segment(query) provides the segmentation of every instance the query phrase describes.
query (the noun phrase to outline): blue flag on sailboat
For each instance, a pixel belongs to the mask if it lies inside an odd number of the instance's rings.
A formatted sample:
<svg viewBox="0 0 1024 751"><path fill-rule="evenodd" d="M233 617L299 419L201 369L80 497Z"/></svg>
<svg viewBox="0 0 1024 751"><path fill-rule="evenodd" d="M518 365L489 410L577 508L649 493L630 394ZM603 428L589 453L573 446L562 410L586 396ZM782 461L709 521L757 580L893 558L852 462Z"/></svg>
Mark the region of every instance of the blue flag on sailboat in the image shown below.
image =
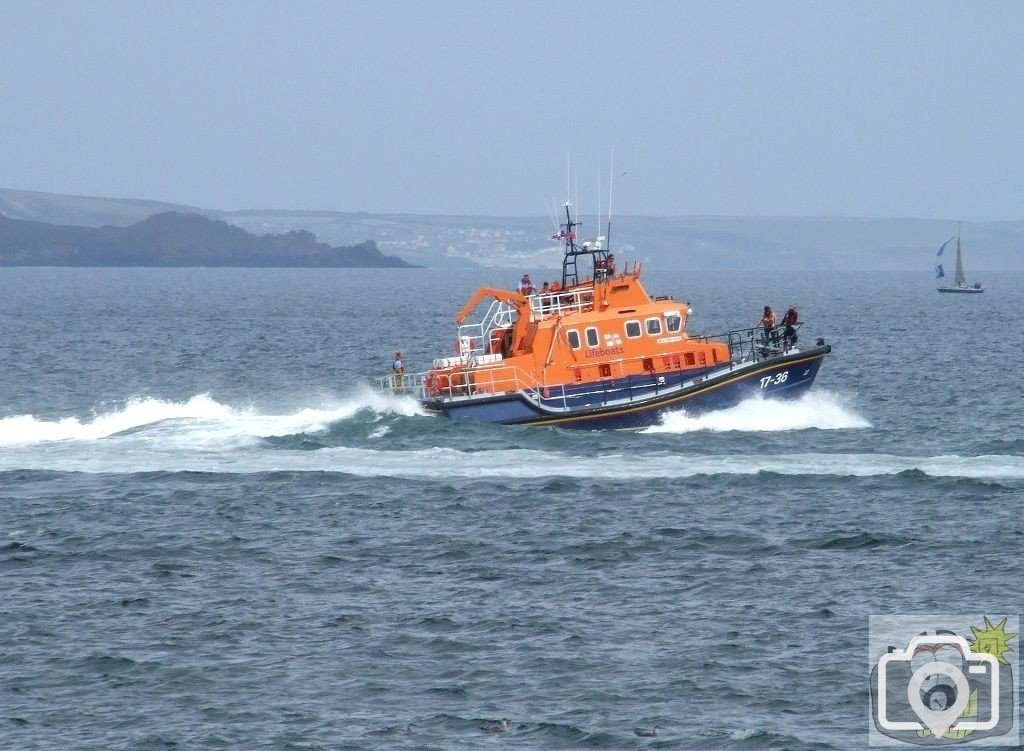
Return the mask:
<svg viewBox="0 0 1024 751"><path fill-rule="evenodd" d="M940 278L944 277L943 265L939 264L935 266L936 278ZM941 253L941 248L940 251Z"/></svg>
<svg viewBox="0 0 1024 751"><path fill-rule="evenodd" d="M947 245L955 239L955 236L950 238L939 246L936 255L938 257L942 256L944 250Z"/></svg>

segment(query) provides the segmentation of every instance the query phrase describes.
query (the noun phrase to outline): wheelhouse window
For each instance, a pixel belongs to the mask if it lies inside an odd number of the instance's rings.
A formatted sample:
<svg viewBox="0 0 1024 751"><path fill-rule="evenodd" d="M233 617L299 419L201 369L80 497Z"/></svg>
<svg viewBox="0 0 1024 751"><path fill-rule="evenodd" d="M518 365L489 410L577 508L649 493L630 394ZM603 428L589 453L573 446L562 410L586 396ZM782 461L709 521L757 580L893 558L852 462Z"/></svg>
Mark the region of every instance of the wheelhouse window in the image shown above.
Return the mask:
<svg viewBox="0 0 1024 751"><path fill-rule="evenodd" d="M665 314L666 330L671 333L677 333L681 330L682 318L678 312L673 311Z"/></svg>
<svg viewBox="0 0 1024 751"><path fill-rule="evenodd" d="M580 338L579 334L577 330L568 330L566 334L569 345L571 349L579 349L581 345Z"/></svg>
<svg viewBox="0 0 1024 751"><path fill-rule="evenodd" d="M649 318L645 320L647 333L650 335L658 335L662 333L661 318Z"/></svg>
<svg viewBox="0 0 1024 751"><path fill-rule="evenodd" d="M642 332L640 322L635 320L630 320L625 322L625 331L627 338L636 338L640 337Z"/></svg>
<svg viewBox="0 0 1024 751"><path fill-rule="evenodd" d="M600 341L597 328L593 327L589 327L585 329L586 341L589 347L597 347Z"/></svg>

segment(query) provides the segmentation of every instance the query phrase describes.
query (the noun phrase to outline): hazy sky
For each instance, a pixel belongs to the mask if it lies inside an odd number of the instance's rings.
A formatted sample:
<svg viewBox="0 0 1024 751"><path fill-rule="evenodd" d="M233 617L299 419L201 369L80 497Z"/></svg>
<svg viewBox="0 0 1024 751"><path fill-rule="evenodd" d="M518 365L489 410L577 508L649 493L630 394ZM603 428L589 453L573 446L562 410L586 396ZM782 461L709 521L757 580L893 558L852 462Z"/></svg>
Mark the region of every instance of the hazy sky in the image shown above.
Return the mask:
<svg viewBox="0 0 1024 751"><path fill-rule="evenodd" d="M585 210L595 209L600 171L606 205L610 151L615 159L614 210L623 214L827 215L985 219L1024 219L1024 2L634 2L384 2L41 2L4 0L0 9L0 187L93 195L151 198L212 208L295 208L382 212L543 215L547 204L566 193L566 156L570 153Z"/></svg>

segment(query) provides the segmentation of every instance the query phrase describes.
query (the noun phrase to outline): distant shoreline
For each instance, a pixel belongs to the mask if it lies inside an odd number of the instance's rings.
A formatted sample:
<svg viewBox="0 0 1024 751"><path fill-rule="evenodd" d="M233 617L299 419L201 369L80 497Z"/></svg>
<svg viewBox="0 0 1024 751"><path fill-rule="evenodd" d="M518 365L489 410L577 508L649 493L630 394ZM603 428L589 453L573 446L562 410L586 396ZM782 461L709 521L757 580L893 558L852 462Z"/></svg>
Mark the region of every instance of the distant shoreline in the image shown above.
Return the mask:
<svg viewBox="0 0 1024 751"><path fill-rule="evenodd" d="M314 234L305 230L294 230L279 234L254 235L243 229L204 215L171 211L155 214L128 226L103 225L99 227L59 224L0 216L0 267L9 267L210 268L417 268L413 263L380 252L375 242L369 240L353 246L332 246L318 241Z"/></svg>
<svg viewBox="0 0 1024 751"><path fill-rule="evenodd" d="M98 264L82 265L45 265L41 264L17 265L8 265L0 263L0 268L6 270L29 269L65 269L70 270L93 269L159 270L189 269L200 270L272 270L328 271L357 271L361 270L372 271L451 271L429 267L411 265L403 267L395 266L309 266L287 265L276 266L202 265L102 265ZM464 268L463 271L471 271L471 268Z"/></svg>
<svg viewBox="0 0 1024 751"><path fill-rule="evenodd" d="M62 238L28 253L0 253L0 266L136 267L383 268L409 266L440 269L560 269L563 254L551 237L554 230L549 217L486 217L276 209L224 211L143 200L64 195L0 188L0 219L42 223L41 233L56 226L77 242L77 231L94 231L97 238L118 229L128 231L147 220L170 214L223 222L205 230L186 230L192 247L176 247L170 232L165 247L155 248L153 238L140 231L139 244L124 244L115 261L67 248ZM755 270L804 271L833 269L860 273L872 270L914 270L931 280L936 247L956 231L956 220L870 217L715 217L684 215L657 217L615 216L611 242L621 257L638 259L651 268L719 269L745 273ZM1024 221L963 222L963 241L971 273L987 274L1024 268ZM203 234L222 234L221 240L203 248ZM246 233L231 238L225 230L233 228ZM593 229L594 216L587 216L585 228Z"/></svg>

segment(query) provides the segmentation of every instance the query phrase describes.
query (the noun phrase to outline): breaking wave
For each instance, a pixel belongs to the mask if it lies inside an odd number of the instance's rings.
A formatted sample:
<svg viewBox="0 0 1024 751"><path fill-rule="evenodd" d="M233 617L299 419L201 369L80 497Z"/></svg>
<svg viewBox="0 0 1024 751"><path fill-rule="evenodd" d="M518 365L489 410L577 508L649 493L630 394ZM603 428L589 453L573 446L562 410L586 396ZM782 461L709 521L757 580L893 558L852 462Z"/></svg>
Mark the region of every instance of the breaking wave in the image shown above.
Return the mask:
<svg viewBox="0 0 1024 751"><path fill-rule="evenodd" d="M766 432L814 429L831 430L871 428L871 424L847 405L839 395L825 391L809 392L798 399L789 401L783 400L755 398L748 399L734 407L699 415L691 415L682 410L667 413L660 424L643 431L650 433L687 433L700 431L721 432L733 431L748 432Z"/></svg>
<svg viewBox="0 0 1024 751"><path fill-rule="evenodd" d="M74 417L56 420L40 419L30 414L0 419L0 447L13 447L60 441L94 441L138 431L158 432L165 427L163 438L180 438L190 442L221 446L232 439L255 439L299 433L315 433L326 429L333 423L350 418L362 410L405 415L422 414L418 404L411 398L379 395L368 390L351 399L316 409L307 408L286 414L262 414L252 407L236 408L218 402L206 394L197 395L184 402L167 401L148 397L135 397L108 411L101 411L84 420Z"/></svg>
<svg viewBox="0 0 1024 751"><path fill-rule="evenodd" d="M999 481L1024 479L1024 456L1003 452L972 456L951 455L920 456L879 453L756 453L692 454L666 449L638 452L609 447L590 453L579 450L577 441L559 441L546 447L482 446L471 438L465 445L436 445L445 435L423 434L429 444L409 445L406 429L384 417L422 415L421 407L411 398L377 394L368 390L322 406L275 414L223 404L203 393L181 402L144 397L134 398L87 418L41 419L29 414L0 419L0 470L80 471L89 473L196 472L243 474L280 471L341 473L355 476L433 479L521 479L526 466L532 479L561 478L619 481L769 473L778 475L870 477L900 474ZM790 402L751 400L731 409L700 416L672 413L652 432L823 430L866 428L870 424L833 394L821 393ZM337 424L355 420L361 429L344 434L345 445L338 445ZM319 440L296 443L265 439L299 435L317 435Z"/></svg>
<svg viewBox="0 0 1024 751"><path fill-rule="evenodd" d="M454 478L511 480L520 479L526 466L532 479L559 478L617 481L686 478L701 476L776 474L794 476L873 477L917 472L924 476L1002 481L1024 480L1024 457L1009 455L960 456L956 455L924 456L827 453L691 456L666 453L635 455L610 454L579 456L564 452L526 449L462 450L443 448L388 450L339 446L306 451L272 449L262 445L218 449L124 440L90 444L88 450L64 451L9 451L0 453L0 469L71 471L95 473L177 472L181 471L244 474L280 471L341 473L355 476L442 480Z"/></svg>

